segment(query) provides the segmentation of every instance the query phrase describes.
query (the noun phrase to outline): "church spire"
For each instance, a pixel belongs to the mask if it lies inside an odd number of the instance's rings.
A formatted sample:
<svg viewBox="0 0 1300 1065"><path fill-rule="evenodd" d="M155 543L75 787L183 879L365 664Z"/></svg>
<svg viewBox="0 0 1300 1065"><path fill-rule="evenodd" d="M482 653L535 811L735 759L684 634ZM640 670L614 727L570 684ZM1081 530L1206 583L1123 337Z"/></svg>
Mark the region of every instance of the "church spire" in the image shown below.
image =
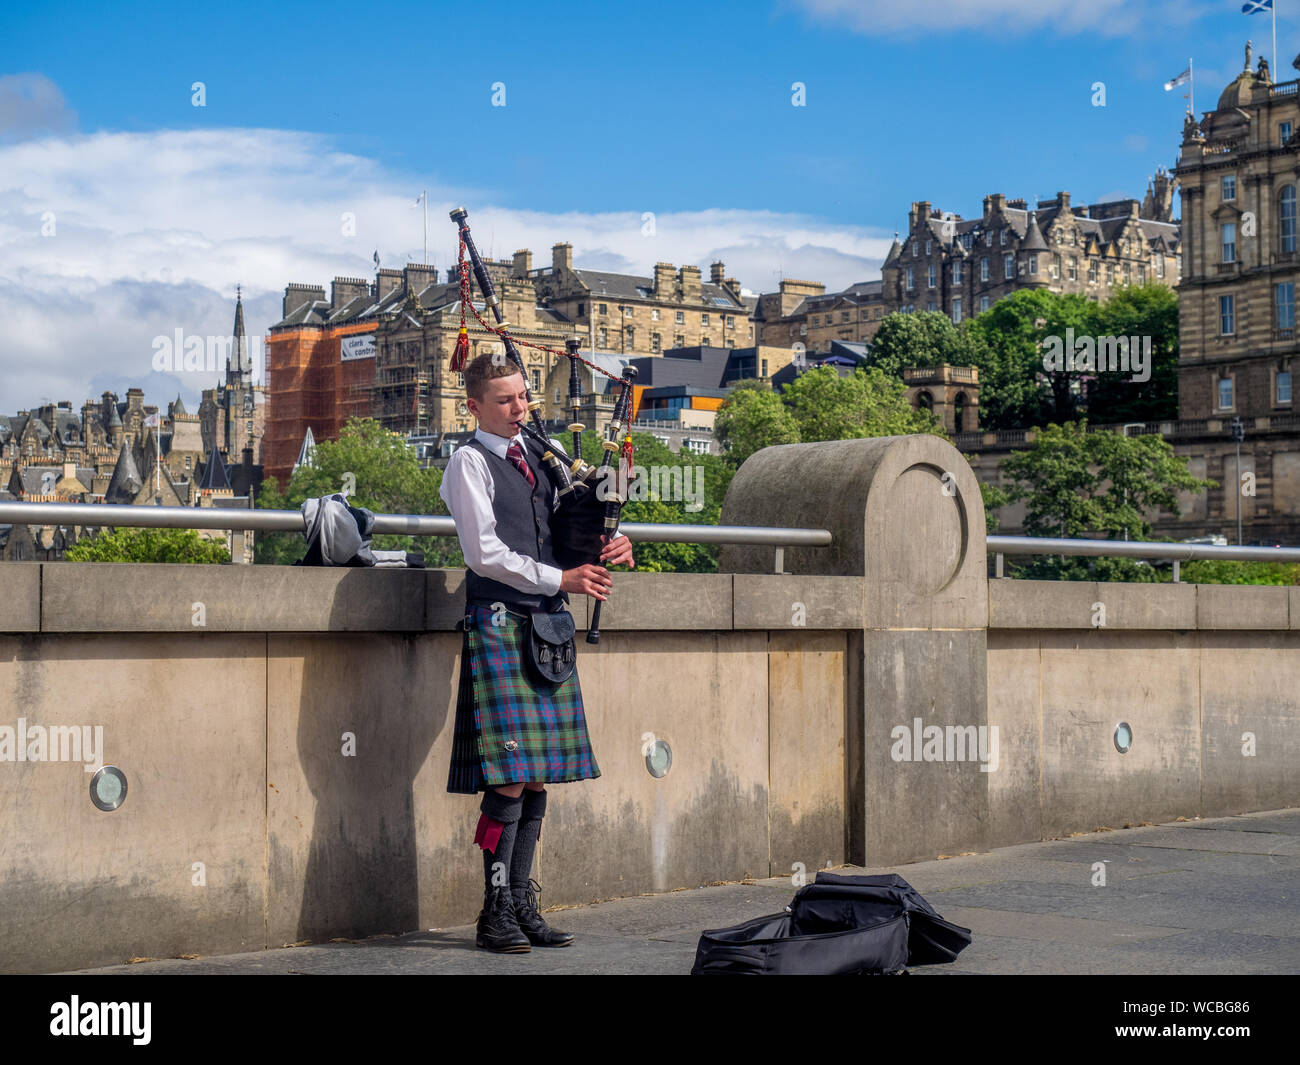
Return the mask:
<svg viewBox="0 0 1300 1065"><path fill-rule="evenodd" d="M237 285L237 300L234 320L233 339L227 366L226 385L241 384L246 385L251 383L251 364L243 315L241 287Z"/></svg>

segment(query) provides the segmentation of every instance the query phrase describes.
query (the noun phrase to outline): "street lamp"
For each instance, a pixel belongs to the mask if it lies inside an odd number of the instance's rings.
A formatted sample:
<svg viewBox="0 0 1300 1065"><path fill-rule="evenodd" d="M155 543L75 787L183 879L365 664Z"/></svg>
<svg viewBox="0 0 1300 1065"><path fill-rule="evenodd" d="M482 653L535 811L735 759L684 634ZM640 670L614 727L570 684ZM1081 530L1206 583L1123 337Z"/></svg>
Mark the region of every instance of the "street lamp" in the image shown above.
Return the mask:
<svg viewBox="0 0 1300 1065"><path fill-rule="evenodd" d="M1236 499L1235 505L1237 516L1237 546L1242 544L1241 482L1240 459L1240 445L1244 438L1244 424L1240 417L1234 417L1231 423L1232 438L1236 444L1236 483L1235 487Z"/></svg>

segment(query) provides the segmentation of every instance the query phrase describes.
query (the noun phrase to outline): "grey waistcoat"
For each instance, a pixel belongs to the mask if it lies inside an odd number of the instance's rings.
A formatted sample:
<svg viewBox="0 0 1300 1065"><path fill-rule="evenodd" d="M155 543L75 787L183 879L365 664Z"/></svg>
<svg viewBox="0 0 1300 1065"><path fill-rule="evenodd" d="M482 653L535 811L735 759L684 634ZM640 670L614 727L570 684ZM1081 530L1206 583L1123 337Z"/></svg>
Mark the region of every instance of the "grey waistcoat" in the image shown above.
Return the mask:
<svg viewBox="0 0 1300 1065"><path fill-rule="evenodd" d="M525 435L523 445L526 460L537 481L531 489L522 473L506 458L498 458L475 437L470 442L485 458L494 483L493 509L496 522L496 535L514 552L550 566L558 566L553 554L550 523L550 508L556 487L540 456L540 447ZM530 595L467 568L466 601L496 601L536 609L552 609L557 602L568 603L567 594L562 592L549 599L539 593Z"/></svg>

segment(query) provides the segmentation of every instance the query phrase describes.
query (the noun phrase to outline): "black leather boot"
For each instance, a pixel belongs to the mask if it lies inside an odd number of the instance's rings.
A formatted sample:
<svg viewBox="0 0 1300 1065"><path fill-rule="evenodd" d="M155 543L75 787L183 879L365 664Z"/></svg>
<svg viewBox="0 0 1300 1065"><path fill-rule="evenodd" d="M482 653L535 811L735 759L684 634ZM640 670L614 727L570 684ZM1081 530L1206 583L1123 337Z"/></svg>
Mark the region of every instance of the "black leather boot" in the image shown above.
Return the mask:
<svg viewBox="0 0 1300 1065"><path fill-rule="evenodd" d="M496 886L487 891L483 909L478 917L476 933L476 947L499 953L511 953L530 952L530 939L523 933L516 918L510 892L503 886Z"/></svg>
<svg viewBox="0 0 1300 1065"><path fill-rule="evenodd" d="M525 886L512 886L511 891L514 903L514 913L518 926L532 945L548 947L563 947L572 944L574 937L571 933L552 929L541 916L537 906L537 896L540 892L540 885L534 880L530 879Z"/></svg>

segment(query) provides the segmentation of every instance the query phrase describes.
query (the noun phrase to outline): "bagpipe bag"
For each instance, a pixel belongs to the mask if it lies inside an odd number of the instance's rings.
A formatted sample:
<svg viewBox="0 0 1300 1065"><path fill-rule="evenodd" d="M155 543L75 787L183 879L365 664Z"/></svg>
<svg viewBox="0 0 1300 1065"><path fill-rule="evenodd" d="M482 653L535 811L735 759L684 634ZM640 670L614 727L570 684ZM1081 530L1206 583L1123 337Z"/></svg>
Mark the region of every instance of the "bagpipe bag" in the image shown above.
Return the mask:
<svg viewBox="0 0 1300 1065"><path fill-rule="evenodd" d="M692 975L822 975L895 973L910 965L952 961L971 941L970 930L945 921L906 881L894 874L875 876L851 876L819 872L814 883L800 888L785 913L765 915L730 927L703 931L699 941Z"/></svg>

